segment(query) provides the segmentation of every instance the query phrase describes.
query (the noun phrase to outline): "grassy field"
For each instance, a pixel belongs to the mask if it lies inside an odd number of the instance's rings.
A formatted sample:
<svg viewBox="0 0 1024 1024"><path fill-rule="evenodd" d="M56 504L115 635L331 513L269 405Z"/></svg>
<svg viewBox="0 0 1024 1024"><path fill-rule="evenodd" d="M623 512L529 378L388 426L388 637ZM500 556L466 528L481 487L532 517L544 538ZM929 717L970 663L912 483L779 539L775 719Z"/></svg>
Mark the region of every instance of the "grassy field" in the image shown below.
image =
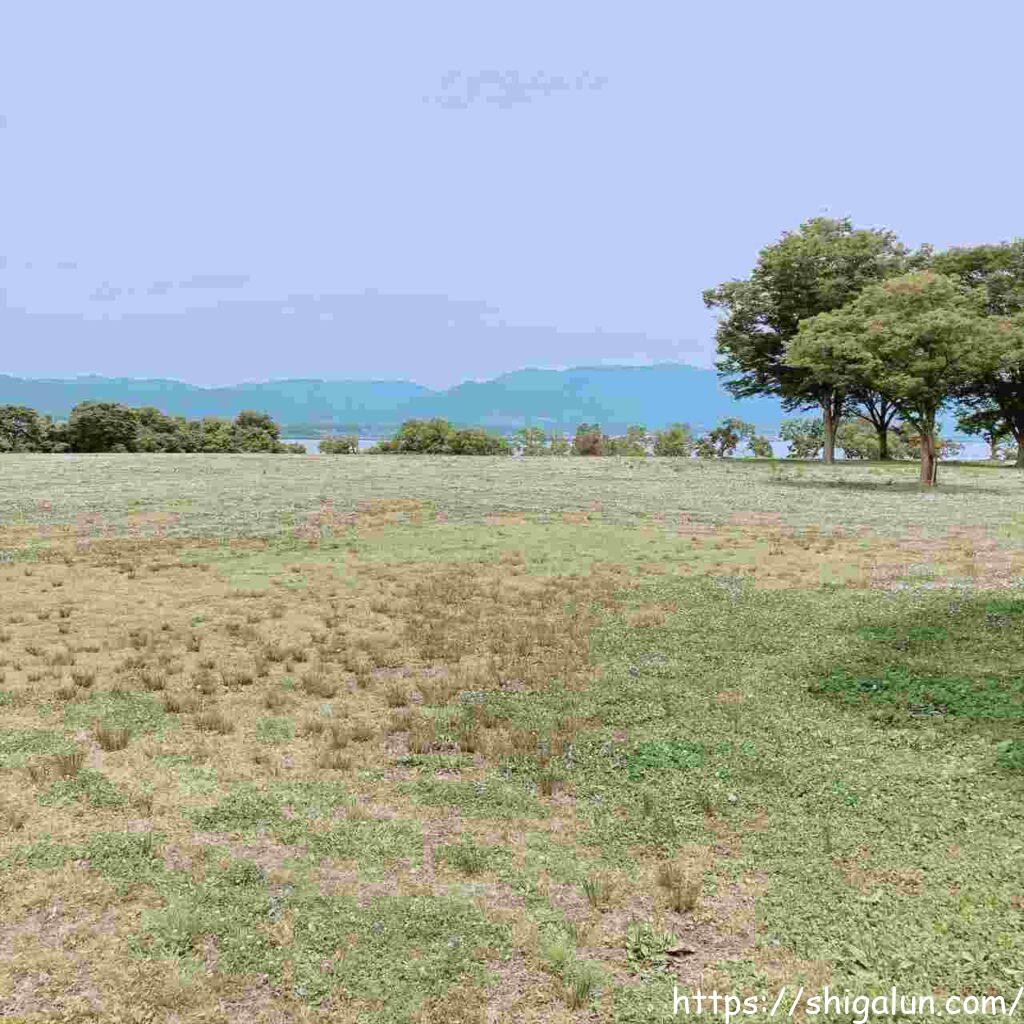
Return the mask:
<svg viewBox="0 0 1024 1024"><path fill-rule="evenodd" d="M123 456L6 456L0 459L0 1012L2 1020L442 1022L671 1021L673 987L773 996L783 986L1013 995L1024 979L1024 481L1012 470L945 466L936 494L917 488L916 468L648 460Z"/></svg>

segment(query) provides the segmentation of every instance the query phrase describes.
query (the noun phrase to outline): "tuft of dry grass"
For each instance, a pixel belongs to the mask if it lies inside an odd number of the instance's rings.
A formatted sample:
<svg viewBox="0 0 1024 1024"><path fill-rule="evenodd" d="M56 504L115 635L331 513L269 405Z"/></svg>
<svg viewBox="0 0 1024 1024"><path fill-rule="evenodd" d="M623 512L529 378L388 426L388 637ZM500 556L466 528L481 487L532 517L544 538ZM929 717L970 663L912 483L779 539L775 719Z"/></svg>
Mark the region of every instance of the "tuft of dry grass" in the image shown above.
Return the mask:
<svg viewBox="0 0 1024 1024"><path fill-rule="evenodd" d="M356 742L366 742L374 738L376 734L375 728L364 722L360 722L351 727L351 738Z"/></svg>
<svg viewBox="0 0 1024 1024"><path fill-rule="evenodd" d="M705 854L699 853L693 857L678 856L674 859L663 861L657 867L657 884L665 895L671 908L678 913L693 911L699 903L703 888L704 879L708 866Z"/></svg>
<svg viewBox="0 0 1024 1024"><path fill-rule="evenodd" d="M218 692L220 688L219 682L209 668L202 667L192 676L191 683L193 688L206 696L212 696Z"/></svg>
<svg viewBox="0 0 1024 1024"><path fill-rule="evenodd" d="M130 731L125 728L116 728L101 724L97 724L94 728L94 735L99 746L105 751L116 751L125 749L128 745L130 740Z"/></svg>
<svg viewBox="0 0 1024 1024"><path fill-rule="evenodd" d="M414 715L409 721L409 750L415 754L426 754L434 750L437 744L437 730L435 721L422 715Z"/></svg>
<svg viewBox="0 0 1024 1024"><path fill-rule="evenodd" d="M31 781L36 785L40 785L49 780L51 773L51 764L43 760L38 760L32 759L26 765L26 771Z"/></svg>
<svg viewBox="0 0 1024 1024"><path fill-rule="evenodd" d="M287 706L289 702L286 693L282 690L278 688L270 688L263 694L263 706L269 710L276 710Z"/></svg>
<svg viewBox="0 0 1024 1024"><path fill-rule="evenodd" d="M352 758L342 750L327 748L318 752L316 759L316 766L323 769L342 771L349 771L352 766Z"/></svg>
<svg viewBox="0 0 1024 1024"><path fill-rule="evenodd" d="M302 689L309 695L321 698L333 698L337 693L341 684L335 679L330 677L321 666L303 673L301 680Z"/></svg>
<svg viewBox="0 0 1024 1024"><path fill-rule="evenodd" d="M224 735L234 732L236 724L220 710L212 709L201 712L194 717L196 728L203 732L212 732Z"/></svg>
<svg viewBox="0 0 1024 1024"><path fill-rule="evenodd" d="M6 800L0 802L0 826L4 831L17 832L23 828L28 819L28 813L23 807Z"/></svg>
<svg viewBox="0 0 1024 1024"><path fill-rule="evenodd" d="M53 763L57 774L63 778L71 778L77 775L86 762L86 752L81 747L69 752L54 755Z"/></svg>
<svg viewBox="0 0 1024 1024"><path fill-rule="evenodd" d="M390 683L385 690L385 700L388 706L392 708L399 708L407 706L409 702L409 691L407 687L400 683Z"/></svg>
<svg viewBox="0 0 1024 1024"><path fill-rule="evenodd" d="M163 707L168 713L175 714L188 713L196 709L196 700L192 695L175 692L168 692L163 695Z"/></svg>
<svg viewBox="0 0 1024 1024"><path fill-rule="evenodd" d="M73 684L84 689L90 688L94 684L96 677L96 672L93 670L89 670L82 668L76 668L71 670L70 675Z"/></svg>

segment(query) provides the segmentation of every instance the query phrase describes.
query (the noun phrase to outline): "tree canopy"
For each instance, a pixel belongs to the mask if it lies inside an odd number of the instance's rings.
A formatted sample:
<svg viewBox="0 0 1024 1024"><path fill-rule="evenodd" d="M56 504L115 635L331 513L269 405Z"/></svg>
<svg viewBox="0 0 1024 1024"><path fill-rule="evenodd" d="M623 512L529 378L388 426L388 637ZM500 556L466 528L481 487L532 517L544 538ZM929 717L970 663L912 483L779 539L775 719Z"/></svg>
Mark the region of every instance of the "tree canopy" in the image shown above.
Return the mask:
<svg viewBox="0 0 1024 1024"><path fill-rule="evenodd" d="M705 305L722 312L716 332L717 366L728 390L738 398L770 393L779 397L788 410L818 406L822 411L825 427L825 459L831 462L834 448L834 430L849 397L830 376L827 365L799 366L786 361L786 344L796 336L802 322L819 314L841 308L867 286L906 271L912 257L891 231L854 228L849 219L813 218L761 251L749 278L729 281L703 292Z"/></svg>
<svg viewBox="0 0 1024 1024"><path fill-rule="evenodd" d="M915 427L921 442L921 482L931 485L935 482L937 461L936 418L942 406L971 381L990 373L997 360L994 338L998 332L975 292L967 293L949 278L926 269L870 286L840 310L823 313L802 322L794 339L787 345L786 362L811 373L828 372L843 390L862 388L876 392L897 408L901 417Z"/></svg>

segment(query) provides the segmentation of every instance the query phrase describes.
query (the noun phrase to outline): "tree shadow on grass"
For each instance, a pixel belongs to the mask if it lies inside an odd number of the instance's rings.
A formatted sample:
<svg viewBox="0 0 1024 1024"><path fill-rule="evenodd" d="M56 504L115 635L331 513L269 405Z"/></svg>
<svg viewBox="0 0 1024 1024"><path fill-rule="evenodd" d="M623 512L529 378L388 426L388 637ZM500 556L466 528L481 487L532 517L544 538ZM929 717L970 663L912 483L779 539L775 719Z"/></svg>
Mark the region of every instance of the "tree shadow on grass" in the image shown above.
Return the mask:
<svg viewBox="0 0 1024 1024"><path fill-rule="evenodd" d="M852 492L918 494L939 494L1006 495L1005 491L1001 489L971 485L944 483L940 480L934 488L927 488L915 480L895 480L891 478L876 481L826 480L820 478L808 479L789 479L780 477L775 481L779 486L810 490L835 490Z"/></svg>

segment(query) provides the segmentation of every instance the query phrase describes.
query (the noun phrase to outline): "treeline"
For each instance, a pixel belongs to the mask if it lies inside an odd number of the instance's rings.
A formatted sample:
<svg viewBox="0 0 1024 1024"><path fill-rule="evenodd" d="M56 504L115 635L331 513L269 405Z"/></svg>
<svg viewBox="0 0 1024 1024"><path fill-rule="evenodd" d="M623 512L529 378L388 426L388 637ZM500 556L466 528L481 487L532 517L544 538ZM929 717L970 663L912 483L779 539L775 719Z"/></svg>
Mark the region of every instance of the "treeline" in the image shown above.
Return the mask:
<svg viewBox="0 0 1024 1024"><path fill-rule="evenodd" d="M956 409L959 429L983 437L995 458L1012 442L1016 464L1024 468L1024 240L938 251L926 245L912 252L890 231L854 228L848 219L815 218L763 249L749 277L725 282L703 293L706 306L721 312L716 334L719 373L734 396L775 395L787 410L819 409L823 434L820 449L826 462L832 462L843 422L869 425L879 459L892 458L891 438L916 439L923 484L934 485L943 444L937 433L938 416L946 408Z"/></svg>
<svg viewBox="0 0 1024 1024"><path fill-rule="evenodd" d="M752 455L771 458L772 452L769 440L757 434L753 426L737 419L727 419L705 434L696 438L688 424L678 423L652 433L640 425L630 427L624 435L608 436L598 424L581 423L571 438L559 431L547 432L539 427L523 427L508 437L476 427L458 428L442 417L429 420L410 420L403 423L395 435L369 449L370 454L516 455L527 456L613 456L730 457L744 444ZM358 450L358 438L354 435L321 439L320 450L322 454L355 454Z"/></svg>
<svg viewBox="0 0 1024 1024"><path fill-rule="evenodd" d="M49 452L250 453L305 453L304 445L281 442L279 426L267 414L254 411L241 411L233 420L211 417L195 420L166 415L154 407L133 408L110 402L84 402L74 406L66 422L57 422L26 406L0 405L0 452Z"/></svg>
<svg viewBox="0 0 1024 1024"><path fill-rule="evenodd" d="M726 419L704 434L695 435L689 424L677 423L653 432L642 425L631 426L623 435L606 435L598 424L581 423L572 438L559 431L548 432L539 427L520 427L510 438L478 428L457 428L445 419L407 420L394 436L367 450L368 454L513 455L533 457L548 456L643 456L720 459L740 454L756 458L774 458L771 442L750 424L735 418ZM814 459L820 456L826 441L823 420L809 417L782 420L780 438L789 445L788 459ZM847 460L879 460L880 442L872 426L855 418L841 422L836 434L836 443ZM886 429L886 450L888 459L915 460L920 458L920 437L902 423ZM358 454L358 435L324 437L320 442L321 454ZM963 446L948 438L940 442L943 457L958 455ZM1007 457L1005 450L991 457Z"/></svg>

